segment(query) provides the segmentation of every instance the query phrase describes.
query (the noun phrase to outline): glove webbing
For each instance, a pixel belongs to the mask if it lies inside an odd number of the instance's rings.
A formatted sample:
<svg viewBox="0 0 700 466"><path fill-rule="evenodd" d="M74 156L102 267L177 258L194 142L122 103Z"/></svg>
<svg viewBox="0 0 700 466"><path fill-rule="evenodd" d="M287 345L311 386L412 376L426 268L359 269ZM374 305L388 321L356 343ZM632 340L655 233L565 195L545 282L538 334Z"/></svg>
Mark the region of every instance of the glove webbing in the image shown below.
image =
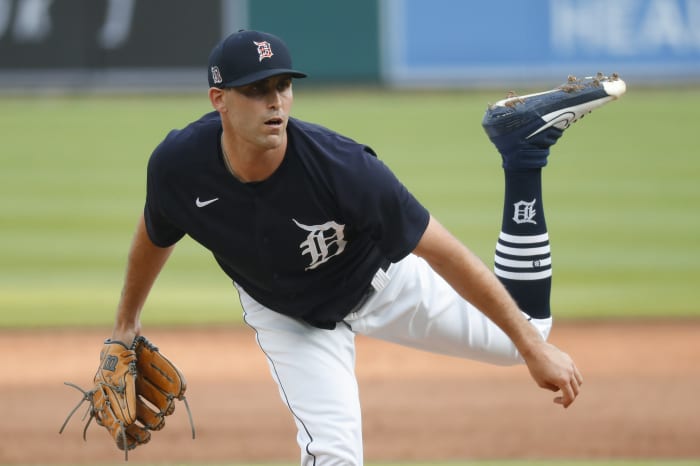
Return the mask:
<svg viewBox="0 0 700 466"><path fill-rule="evenodd" d="M59 430L59 434L61 435L69 421L82 404L87 401L89 404L88 409L81 419L82 422L90 415L83 430L83 440L87 442L86 435L89 426L93 419L96 419L95 410L92 399L93 394L98 390L96 389L86 391L74 384L69 382L64 382L64 384L72 387L83 393L83 397L75 407L70 412ZM126 427L122 421L118 419L113 415L114 418L120 426L123 448L125 455L125 461L128 461L128 445L126 435ZM105 402L106 408L111 409L111 404L108 399ZM112 386L110 387L116 391L118 391L118 387Z"/></svg>

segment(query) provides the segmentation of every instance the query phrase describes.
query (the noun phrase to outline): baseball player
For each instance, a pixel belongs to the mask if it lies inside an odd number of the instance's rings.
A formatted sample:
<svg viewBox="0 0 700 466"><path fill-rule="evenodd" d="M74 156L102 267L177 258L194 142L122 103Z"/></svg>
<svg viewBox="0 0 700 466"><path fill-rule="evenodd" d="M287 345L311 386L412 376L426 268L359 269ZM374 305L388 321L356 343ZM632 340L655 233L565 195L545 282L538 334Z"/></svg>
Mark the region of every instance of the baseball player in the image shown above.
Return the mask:
<svg viewBox="0 0 700 466"><path fill-rule="evenodd" d="M576 399L583 380L571 357L545 341L552 325L549 304L551 264L542 200L540 173L547 160L549 148L573 121L624 92L624 83L616 77L579 81L571 78L567 87L539 94L506 99L489 107L483 125L502 156L506 185L502 232L497 241L495 274L435 219L368 147L322 126L292 118L292 80L306 75L293 68L288 48L279 37L258 31L238 31L214 46L208 62L209 98L214 110L181 129L171 131L153 152L148 165L145 207L132 243L112 340L130 344L141 331L139 316L153 283L179 240L186 234L209 250L238 291L246 322L254 331L281 396L298 428L297 439L303 465L363 464L361 413L355 372L355 335L362 334L424 350L505 365L525 363L538 386L560 393L553 401L567 408Z"/></svg>

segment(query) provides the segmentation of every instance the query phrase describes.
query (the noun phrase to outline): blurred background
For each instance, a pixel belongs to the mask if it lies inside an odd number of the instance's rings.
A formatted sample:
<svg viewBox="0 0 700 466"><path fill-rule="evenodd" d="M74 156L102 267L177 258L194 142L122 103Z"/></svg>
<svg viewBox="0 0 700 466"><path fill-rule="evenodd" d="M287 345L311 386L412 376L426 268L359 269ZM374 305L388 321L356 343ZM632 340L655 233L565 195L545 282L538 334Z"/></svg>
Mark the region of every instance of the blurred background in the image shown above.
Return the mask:
<svg viewBox="0 0 700 466"><path fill-rule="evenodd" d="M467 2L456 0L359 0L344 2L310 0L284 1L227 0L198 2L183 0L0 0L0 88L4 91L68 90L85 91L118 89L160 91L201 89L208 51L218 39L239 28L271 31L286 40L294 53L295 65L309 72L314 84L380 84L392 87L476 87L548 82L555 76L595 71L618 72L634 83L695 83L700 77L700 6L696 0L550 0Z"/></svg>

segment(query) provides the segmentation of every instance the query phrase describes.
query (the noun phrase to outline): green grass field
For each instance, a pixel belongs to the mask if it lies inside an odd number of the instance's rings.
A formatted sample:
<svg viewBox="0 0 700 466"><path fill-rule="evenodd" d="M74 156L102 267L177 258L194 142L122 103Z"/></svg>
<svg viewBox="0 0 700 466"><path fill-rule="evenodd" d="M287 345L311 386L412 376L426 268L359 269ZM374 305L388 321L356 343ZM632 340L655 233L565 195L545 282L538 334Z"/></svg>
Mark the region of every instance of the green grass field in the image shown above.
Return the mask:
<svg viewBox="0 0 700 466"><path fill-rule="evenodd" d="M171 128L178 128L210 109L205 92L195 96L74 96L0 97L0 239L0 327L111 325L133 227L143 205L146 162L153 148ZM575 124L555 147L544 175L547 214L555 268L553 303L556 315L563 318L616 318L700 316L698 284L700 280L700 159L695 136L700 89L657 90L637 89L631 83L627 96ZM430 211L490 265L501 220L502 178L498 157L479 125L487 103L503 97L500 92L384 92L376 90L314 91L299 87L293 115L324 124L372 146ZM239 321L240 311L235 291L210 256L189 239L183 240L156 285L143 316L144 324L222 323Z"/></svg>

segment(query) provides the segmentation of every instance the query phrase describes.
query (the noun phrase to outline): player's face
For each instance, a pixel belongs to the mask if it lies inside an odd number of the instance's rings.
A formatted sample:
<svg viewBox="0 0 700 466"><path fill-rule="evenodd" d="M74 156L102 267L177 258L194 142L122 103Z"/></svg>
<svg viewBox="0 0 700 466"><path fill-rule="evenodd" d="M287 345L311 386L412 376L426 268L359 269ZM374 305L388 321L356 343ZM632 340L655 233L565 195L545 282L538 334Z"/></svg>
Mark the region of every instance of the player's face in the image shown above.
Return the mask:
<svg viewBox="0 0 700 466"><path fill-rule="evenodd" d="M227 91L226 96L228 110L226 117L234 135L259 148L265 150L275 149L286 141L286 128L293 100L292 83L291 77L286 75L275 76Z"/></svg>

